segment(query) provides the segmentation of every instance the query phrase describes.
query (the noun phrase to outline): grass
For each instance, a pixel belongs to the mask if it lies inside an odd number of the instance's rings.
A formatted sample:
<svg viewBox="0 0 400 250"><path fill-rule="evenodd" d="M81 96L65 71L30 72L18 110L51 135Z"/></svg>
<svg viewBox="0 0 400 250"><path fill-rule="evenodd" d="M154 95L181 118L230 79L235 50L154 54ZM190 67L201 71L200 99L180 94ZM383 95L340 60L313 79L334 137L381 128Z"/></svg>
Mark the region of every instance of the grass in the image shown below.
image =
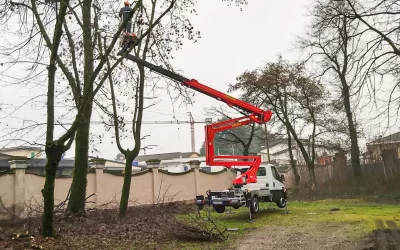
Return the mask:
<svg viewBox="0 0 400 250"><path fill-rule="evenodd" d="M262 230L262 227L274 226L295 227L301 227L320 224L342 226L346 225L350 227L351 237L357 238L371 232L376 228L375 221L380 220L385 221L392 220L399 224L400 222L400 205L375 203L365 199L325 199L327 200L309 201L296 201L288 202L288 206L289 214L285 214L285 209L278 209L274 203L266 203L260 204L260 212L253 216L255 223L248 223L249 214L247 208L241 208L237 210L232 209L233 214L218 214L211 210L211 216L220 229L229 228L239 228L238 232L231 232L227 242L217 243L191 243L174 241L167 244L163 249L229 249L237 238L244 237L245 233L254 230ZM189 215L180 215L179 219L185 221L190 221ZM206 215L206 211L202 210L201 214L204 219ZM338 208L338 211L331 211L332 208Z"/></svg>

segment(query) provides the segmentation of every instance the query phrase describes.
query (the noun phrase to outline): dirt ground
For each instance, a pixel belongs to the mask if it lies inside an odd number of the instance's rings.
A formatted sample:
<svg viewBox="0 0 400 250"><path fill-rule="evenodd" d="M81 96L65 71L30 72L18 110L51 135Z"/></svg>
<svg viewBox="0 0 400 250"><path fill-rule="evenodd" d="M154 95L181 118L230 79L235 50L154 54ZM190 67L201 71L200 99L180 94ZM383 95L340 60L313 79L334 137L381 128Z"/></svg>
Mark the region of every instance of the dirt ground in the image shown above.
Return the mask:
<svg viewBox="0 0 400 250"><path fill-rule="evenodd" d="M397 225L394 221L388 221L384 222L379 220L380 221L376 221L376 226L378 229L373 232L370 236L361 243L359 249L362 250L372 249L375 250L395 250L400 249L400 230ZM386 228L384 227L386 223Z"/></svg>
<svg viewBox="0 0 400 250"><path fill-rule="evenodd" d="M130 207L125 218L122 219L118 218L118 210L97 210L92 212L88 212L87 216L83 218L74 217L70 218L63 216L56 218L56 238L44 238L40 236L40 219L32 219L31 221L3 222L0 226L0 249L4 250L35 249L72 249L76 250L83 249L149 249L150 244L152 249L160 249L158 246L168 241L190 236L191 227L187 227L176 220L174 215L178 213L185 213L185 211L191 211L192 207L173 203L169 205L153 206L144 206ZM22 233L22 237L16 238L17 233ZM28 236L23 234L28 231Z"/></svg>
<svg viewBox="0 0 400 250"><path fill-rule="evenodd" d="M247 249L262 250L323 250L396 250L400 249L400 230L394 221L386 221L387 229L382 221L376 221L378 229L364 239L358 240L351 236L352 226L344 224L336 224L332 223L326 224L313 224L309 226L295 226L287 227L267 226L259 230L252 230L244 237L236 241L237 250L245 250Z"/></svg>
<svg viewBox="0 0 400 250"><path fill-rule="evenodd" d="M249 232L247 237L243 237L243 239L236 241L238 242L238 246L237 250L244 250L248 249L261 250L266 250L270 249L279 250L314 250L312 249L319 250L328 249L332 250L341 249L351 249L353 244L345 232L350 229L345 226L335 225L334 224L330 225L316 225L314 224L309 226L289 226L291 227L283 226L265 227L260 230Z"/></svg>

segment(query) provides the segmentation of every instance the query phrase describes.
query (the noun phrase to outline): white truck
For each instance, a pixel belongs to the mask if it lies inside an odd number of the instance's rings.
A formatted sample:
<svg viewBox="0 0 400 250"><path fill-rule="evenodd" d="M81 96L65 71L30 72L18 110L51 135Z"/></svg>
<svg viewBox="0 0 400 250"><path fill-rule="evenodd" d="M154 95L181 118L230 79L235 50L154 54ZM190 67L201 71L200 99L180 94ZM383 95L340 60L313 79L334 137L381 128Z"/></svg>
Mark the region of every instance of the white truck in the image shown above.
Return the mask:
<svg viewBox="0 0 400 250"><path fill-rule="evenodd" d="M234 187L227 190L215 191L208 190L206 196L202 195L196 196L196 203L199 209L203 209L205 204L212 205L216 213L224 213L227 206L233 207L235 209L242 207L249 207L252 214L259 212L259 202L275 202L279 208L286 208L287 192L284 186L284 175L280 175L274 165L266 163L262 163L259 168L257 174L257 183L249 183L240 187ZM239 168L238 175L242 172L244 172L249 168Z"/></svg>

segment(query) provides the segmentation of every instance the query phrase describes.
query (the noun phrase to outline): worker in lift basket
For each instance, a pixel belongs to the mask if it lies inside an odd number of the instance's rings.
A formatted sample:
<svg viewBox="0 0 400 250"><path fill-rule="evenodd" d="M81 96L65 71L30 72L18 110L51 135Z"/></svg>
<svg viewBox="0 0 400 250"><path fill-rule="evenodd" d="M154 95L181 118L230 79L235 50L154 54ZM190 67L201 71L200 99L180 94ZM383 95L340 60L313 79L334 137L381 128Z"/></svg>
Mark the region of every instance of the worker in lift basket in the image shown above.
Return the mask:
<svg viewBox="0 0 400 250"><path fill-rule="evenodd" d="M120 9L119 16L123 22L130 17L129 16L129 15L132 10L132 9L130 6L129 0L124 2L124 7ZM131 33L132 26L131 17L129 21L125 24L124 31L128 36L137 36L133 33Z"/></svg>

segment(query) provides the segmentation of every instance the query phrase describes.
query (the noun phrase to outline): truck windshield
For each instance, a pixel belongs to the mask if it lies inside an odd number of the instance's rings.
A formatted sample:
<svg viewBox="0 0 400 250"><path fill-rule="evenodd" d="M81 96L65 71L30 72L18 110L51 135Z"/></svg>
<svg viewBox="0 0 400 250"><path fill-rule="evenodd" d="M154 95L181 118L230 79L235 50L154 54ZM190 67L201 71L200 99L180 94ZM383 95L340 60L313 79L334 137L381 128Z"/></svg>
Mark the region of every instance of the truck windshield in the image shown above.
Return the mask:
<svg viewBox="0 0 400 250"><path fill-rule="evenodd" d="M265 167L261 167L258 169L257 176L266 176L266 171ZM238 170L242 173L246 172L249 168L241 168Z"/></svg>

